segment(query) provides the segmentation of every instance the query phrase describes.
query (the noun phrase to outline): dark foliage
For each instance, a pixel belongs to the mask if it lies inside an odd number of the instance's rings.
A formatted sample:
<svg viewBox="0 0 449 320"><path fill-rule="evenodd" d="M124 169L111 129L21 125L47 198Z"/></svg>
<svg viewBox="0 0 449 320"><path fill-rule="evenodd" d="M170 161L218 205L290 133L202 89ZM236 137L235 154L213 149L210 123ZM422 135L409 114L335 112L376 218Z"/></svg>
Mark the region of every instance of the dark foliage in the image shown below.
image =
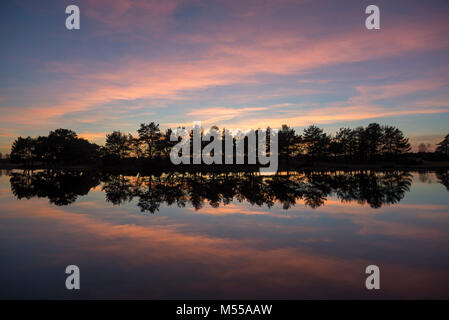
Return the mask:
<svg viewBox="0 0 449 320"><path fill-rule="evenodd" d="M68 164L93 163L99 159L100 155L99 150L99 146L77 136L76 132L66 129L59 129L50 132L48 136L42 136L35 138L30 137L24 138L20 137L14 141L11 149L11 153L10 157L13 162L22 163L31 165L35 162L41 162L47 164Z"/></svg>
<svg viewBox="0 0 449 320"><path fill-rule="evenodd" d="M169 140L173 130L160 131L159 124L152 122L147 124L142 123L137 131L139 136L134 137L130 134L117 131L107 134L105 146L101 147L77 136L76 132L65 129L58 129L52 132L47 136L18 138L13 142L10 159L14 162L32 165L37 162L45 164L78 164L99 163L111 167L170 167L170 151L177 142ZM283 125L278 134L278 152L281 163L291 164L294 160L313 164L317 161L348 162L366 162L370 163L385 161L406 164L409 160L410 144L408 140L398 128L371 123L366 127L358 127L354 129L342 128L333 136L327 134L321 129L313 125L305 128L302 134L297 134L293 128ZM449 134L439 144L434 154L427 152L427 146L420 145L421 153L417 154L424 159L436 160L445 159L449 156ZM234 164L237 150L236 139L233 139ZM246 163L248 158L248 150L245 146L243 155ZM205 146L208 142L202 141L201 146ZM223 154L222 163L226 162Z"/></svg>
<svg viewBox="0 0 449 320"><path fill-rule="evenodd" d="M219 173L196 173L162 172L157 174L129 176L121 174L104 173L100 175L94 171L80 172L47 171L12 173L10 178L11 188L17 198L46 197L55 205L67 205L74 202L78 196L87 194L91 188L101 184L108 202L119 205L136 199L137 205L142 212L156 213L162 203L183 207L189 204L198 210L207 202L213 207L230 204L232 200L246 201L253 205L271 207L278 202L286 210L301 201L307 206L314 208L324 205L330 195L338 197L342 202L357 202L375 208L399 202L409 190L412 181L411 174L405 171L390 171L382 172L364 171L342 172L307 172L267 176L262 176L254 172ZM442 183L447 186L447 172L437 174Z"/></svg>

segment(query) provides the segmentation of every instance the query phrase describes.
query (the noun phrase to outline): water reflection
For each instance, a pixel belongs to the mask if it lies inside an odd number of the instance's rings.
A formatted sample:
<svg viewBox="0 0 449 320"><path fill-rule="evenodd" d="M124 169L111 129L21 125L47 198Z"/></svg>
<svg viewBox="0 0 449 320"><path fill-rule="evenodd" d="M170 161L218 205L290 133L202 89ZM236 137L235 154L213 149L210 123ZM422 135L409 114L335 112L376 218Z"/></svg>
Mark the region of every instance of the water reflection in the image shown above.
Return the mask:
<svg viewBox="0 0 449 320"><path fill-rule="evenodd" d="M164 173L149 175L124 175L96 172L13 171L0 177L0 249L3 258L0 267L0 298L67 298L212 299L387 298L449 298L449 204L447 189L447 171L424 173L398 171L376 172L371 171L287 173L267 177L249 173L207 174ZM76 292L65 290L65 267L70 264L78 264L82 271L82 290ZM364 269L368 264L377 264L381 270L381 291L375 292L366 290ZM144 216L135 211L155 212L159 214Z"/></svg>
<svg viewBox="0 0 449 320"><path fill-rule="evenodd" d="M161 204L174 205L180 207L191 206L197 210L201 208L207 203L214 208L231 203L234 200L251 203L251 205L272 207L276 202L287 210L302 200L307 207L316 208L325 205L328 196L335 196L344 203L355 202L368 205L373 208L379 208L385 205L398 203L409 190L412 180L411 172L404 171L390 171L380 172L370 171L283 173L271 176L262 176L255 173L242 172L236 173L181 173L175 172L154 174L147 176L126 176L121 174L69 171L28 171L11 173L10 180L12 192L17 198L46 197L55 205L67 205L76 201L78 196L86 195L92 187L100 186L105 193L106 200L116 206L137 199L137 205L142 212L153 213L159 210ZM448 171L437 173L438 180L448 188Z"/></svg>
<svg viewBox="0 0 449 320"><path fill-rule="evenodd" d="M37 172L25 171L21 173L11 173L10 179L11 189L14 195L19 199L25 198L29 199L33 197L45 197L49 199L50 203L60 206L64 205L68 205L76 201L78 196L87 194L93 186L94 187L100 183L99 177L91 173L77 172L53 171L39 171Z"/></svg>
<svg viewBox="0 0 449 320"><path fill-rule="evenodd" d="M436 175L440 183L444 185L449 192L449 170L441 170L436 172Z"/></svg>

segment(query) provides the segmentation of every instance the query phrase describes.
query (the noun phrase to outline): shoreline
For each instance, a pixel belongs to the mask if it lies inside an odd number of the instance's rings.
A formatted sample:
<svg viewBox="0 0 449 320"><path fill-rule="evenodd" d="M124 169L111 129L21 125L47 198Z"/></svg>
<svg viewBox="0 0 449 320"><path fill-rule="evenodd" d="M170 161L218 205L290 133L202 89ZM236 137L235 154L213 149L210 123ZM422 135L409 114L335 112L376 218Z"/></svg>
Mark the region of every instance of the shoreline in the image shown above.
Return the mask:
<svg viewBox="0 0 449 320"><path fill-rule="evenodd" d="M250 172L259 171L260 166L256 165L179 165L155 166L150 164L147 166L129 166L131 167L119 166L89 165L41 165L27 166L22 164L6 163L0 163L0 170L60 170L83 171L91 171L96 170L110 172L149 172L153 171L176 172ZM291 171L343 171L366 170L406 170L427 171L434 170L449 169L449 161L424 161L423 163L417 164L374 163L336 163L318 162L312 165L311 163L285 164L279 165L278 172Z"/></svg>

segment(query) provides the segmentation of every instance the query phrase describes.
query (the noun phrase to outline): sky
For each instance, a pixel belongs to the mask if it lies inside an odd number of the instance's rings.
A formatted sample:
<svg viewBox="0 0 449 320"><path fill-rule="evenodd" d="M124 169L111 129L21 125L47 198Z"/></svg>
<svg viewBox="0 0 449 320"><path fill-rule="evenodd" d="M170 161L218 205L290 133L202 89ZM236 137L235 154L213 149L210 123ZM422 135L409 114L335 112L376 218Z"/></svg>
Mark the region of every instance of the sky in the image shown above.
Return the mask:
<svg viewBox="0 0 449 320"><path fill-rule="evenodd" d="M355 127L373 122L397 126L409 137L413 146L422 142L434 145L449 132L449 2L443 1L284 0L272 1L254 0L202 1L158 0L105 0L61 1L1 0L0 8L0 152L9 154L11 143L19 136L39 136L61 127L74 130L80 136L100 144L104 143L105 135L115 130L135 134L140 123L154 121L162 127L192 126L194 121L202 121L203 125L242 129L270 127L277 128L286 123L300 132L308 125L315 124L332 134L341 127ZM375 3L380 9L380 30L366 30L365 25L365 7ZM80 7L80 30L67 30L65 8L72 4Z"/></svg>

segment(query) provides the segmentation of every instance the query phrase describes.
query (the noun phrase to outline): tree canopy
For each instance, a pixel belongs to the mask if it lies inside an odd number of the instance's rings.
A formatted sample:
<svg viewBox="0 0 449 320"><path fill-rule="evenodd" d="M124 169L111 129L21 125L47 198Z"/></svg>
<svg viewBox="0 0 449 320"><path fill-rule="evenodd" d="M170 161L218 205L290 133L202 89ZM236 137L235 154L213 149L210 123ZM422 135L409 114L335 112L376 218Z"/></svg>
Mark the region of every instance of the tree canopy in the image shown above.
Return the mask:
<svg viewBox="0 0 449 320"><path fill-rule="evenodd" d="M160 130L159 124L152 122L141 124L137 131L137 136L119 131L114 131L106 135L105 145L101 148L97 145L79 137L74 131L60 128L50 132L48 136L30 137L18 137L12 145L10 157L11 161L29 164L39 162L50 164L90 163L101 161L111 164L132 159L170 163L169 157L171 148L178 142L169 141L173 129ZM399 160L401 156L410 152L411 148L409 141L400 129L392 126L372 123L365 127L360 126L353 129L349 128L341 128L332 136L314 124L304 128L303 133L298 133L292 128L284 124L278 132L278 144L279 158L288 162L292 159L299 159L313 162L329 160L350 161L366 161ZM449 133L437 146L436 152L448 156L449 152ZM236 138L233 142L233 149L237 151ZM420 151L427 150L421 146ZM267 132L272 129L267 128Z"/></svg>

